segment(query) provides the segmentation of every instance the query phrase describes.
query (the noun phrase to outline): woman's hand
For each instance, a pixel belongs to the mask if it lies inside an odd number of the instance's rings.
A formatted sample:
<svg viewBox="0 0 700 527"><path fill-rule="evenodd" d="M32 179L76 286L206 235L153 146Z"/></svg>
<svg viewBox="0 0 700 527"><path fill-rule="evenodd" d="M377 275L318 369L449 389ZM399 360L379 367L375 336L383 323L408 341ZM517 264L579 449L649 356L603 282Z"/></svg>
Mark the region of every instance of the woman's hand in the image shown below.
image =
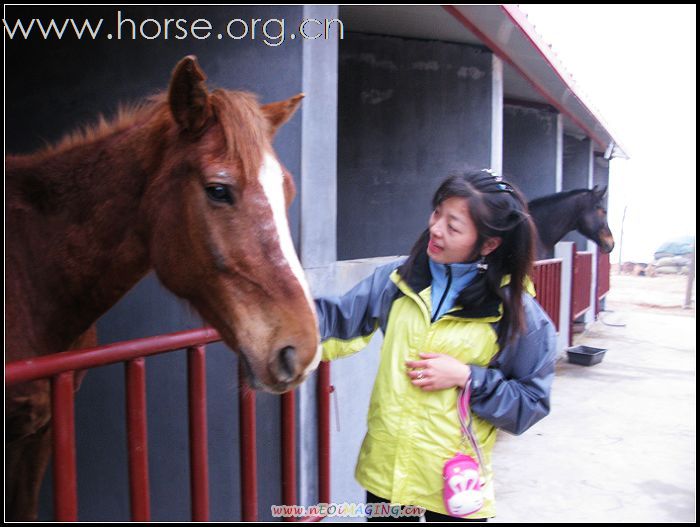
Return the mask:
<svg viewBox="0 0 700 527"><path fill-rule="evenodd" d="M409 369L407 373L413 385L427 391L436 391L451 388L456 386L462 388L465 386L470 375L470 367L450 355L429 353L420 353L419 355L424 360L412 361L406 361L406 365Z"/></svg>

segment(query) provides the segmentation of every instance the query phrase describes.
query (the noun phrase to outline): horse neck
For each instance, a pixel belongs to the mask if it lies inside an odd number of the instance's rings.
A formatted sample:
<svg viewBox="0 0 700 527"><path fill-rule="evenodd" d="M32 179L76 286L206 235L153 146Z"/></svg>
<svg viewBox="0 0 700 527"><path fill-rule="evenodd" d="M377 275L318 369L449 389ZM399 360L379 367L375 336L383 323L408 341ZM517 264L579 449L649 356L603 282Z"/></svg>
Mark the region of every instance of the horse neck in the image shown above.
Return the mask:
<svg viewBox="0 0 700 527"><path fill-rule="evenodd" d="M142 205L153 160L140 153L150 131L142 126L135 125L82 144L30 156L11 157L6 160L7 176L7 256L10 269L6 275L12 286L8 294L17 296L27 303L23 315L13 322L14 329L25 334L41 354L63 350L123 296L149 269L148 243Z"/></svg>
<svg viewBox="0 0 700 527"><path fill-rule="evenodd" d="M534 203L530 205L530 211L538 230L538 234L543 245L548 248L552 248L569 232L577 228L578 220L583 206L580 193L575 195L558 196L550 201L542 203Z"/></svg>

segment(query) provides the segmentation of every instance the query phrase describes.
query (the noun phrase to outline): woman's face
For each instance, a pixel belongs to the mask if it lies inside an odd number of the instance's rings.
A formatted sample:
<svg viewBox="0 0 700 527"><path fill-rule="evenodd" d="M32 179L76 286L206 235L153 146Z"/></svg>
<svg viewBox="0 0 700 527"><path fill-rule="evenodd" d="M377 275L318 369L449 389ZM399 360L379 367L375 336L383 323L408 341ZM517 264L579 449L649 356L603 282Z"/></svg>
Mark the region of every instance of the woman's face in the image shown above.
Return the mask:
<svg viewBox="0 0 700 527"><path fill-rule="evenodd" d="M465 262L473 253L478 237L477 229L470 215L467 198L452 197L443 201L432 213L429 222L430 239L427 251L430 258L437 263L448 264Z"/></svg>

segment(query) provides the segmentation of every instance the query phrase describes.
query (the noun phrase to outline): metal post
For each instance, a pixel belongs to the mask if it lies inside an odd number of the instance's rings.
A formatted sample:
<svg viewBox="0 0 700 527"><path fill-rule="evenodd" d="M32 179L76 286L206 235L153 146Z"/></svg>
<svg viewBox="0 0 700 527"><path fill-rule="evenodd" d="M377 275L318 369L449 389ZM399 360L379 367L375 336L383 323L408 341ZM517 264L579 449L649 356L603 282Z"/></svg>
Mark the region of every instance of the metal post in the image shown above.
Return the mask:
<svg viewBox="0 0 700 527"><path fill-rule="evenodd" d="M317 398L318 396L318 452L319 458L318 462L319 472L319 503L330 503L330 495L330 394L333 389L330 383L330 362L321 362L318 371Z"/></svg>
<svg viewBox="0 0 700 527"><path fill-rule="evenodd" d="M132 521L150 521L150 498L148 460L147 423L146 406L146 387L145 358L127 361L126 368L127 425L131 515Z"/></svg>
<svg viewBox="0 0 700 527"><path fill-rule="evenodd" d="M53 470L54 514L56 522L77 522L77 483L74 412L74 372L70 371L55 376L52 380L52 386Z"/></svg>
<svg viewBox="0 0 700 527"><path fill-rule="evenodd" d="M291 391L282 395L281 400L281 419L282 441L282 496L284 505L297 505L296 459L295 392ZM295 521L294 517L285 517L284 521Z"/></svg>
<svg viewBox="0 0 700 527"><path fill-rule="evenodd" d="M685 300L683 307L685 309L690 309L692 302L692 290L695 274L695 258L696 244L694 238L693 245L693 249L689 269Z"/></svg>
<svg viewBox="0 0 700 527"><path fill-rule="evenodd" d="M189 417L190 457L190 476L192 511L192 521L209 521L209 488L208 465L208 440L207 417L205 346L199 345L188 349L188 395Z"/></svg>
<svg viewBox="0 0 700 527"><path fill-rule="evenodd" d="M559 242L555 247L555 257L562 259L561 270L561 280L560 322L559 328L560 340L560 349L563 349L571 345L572 333L572 318L573 314L571 310L573 298L573 277L575 253L575 244L572 242Z"/></svg>
<svg viewBox="0 0 700 527"><path fill-rule="evenodd" d="M248 386L245 380L242 364L239 359L239 419L240 441L241 489L242 521L258 521L258 506L257 484L256 441L255 404L255 391Z"/></svg>

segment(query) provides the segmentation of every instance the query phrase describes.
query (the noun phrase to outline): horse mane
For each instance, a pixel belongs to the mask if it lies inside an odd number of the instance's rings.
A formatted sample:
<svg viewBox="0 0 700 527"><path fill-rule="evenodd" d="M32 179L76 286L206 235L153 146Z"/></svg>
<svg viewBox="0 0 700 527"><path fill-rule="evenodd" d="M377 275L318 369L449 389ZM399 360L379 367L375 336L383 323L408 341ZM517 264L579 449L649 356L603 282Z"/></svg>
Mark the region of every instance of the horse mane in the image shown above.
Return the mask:
<svg viewBox="0 0 700 527"><path fill-rule="evenodd" d="M217 119L222 126L227 157L229 161L241 160L244 174L256 174L262 162L263 153L258 145L269 144L268 134L270 126L260 109L257 97L252 93L241 91L228 91L217 89L210 93L211 104ZM100 114L96 122L82 126L67 134L56 143L47 145L34 154L38 156L61 154L73 148L96 142L106 138L111 135L151 121L156 129L161 129L174 122L168 106L168 96L166 92L161 92L136 103L119 105L116 115L111 120ZM250 126L240 126L245 122Z"/></svg>
<svg viewBox="0 0 700 527"><path fill-rule="evenodd" d="M566 200L575 196L590 192L591 189L573 189L575 190L566 191L552 194L537 198L528 203L528 208L545 206L555 204Z"/></svg>
<svg viewBox="0 0 700 527"><path fill-rule="evenodd" d="M103 139L111 134L130 128L139 122L148 120L157 114L168 109L164 107L167 101L167 94L159 93L141 101L134 103L123 103L118 106L116 115L108 120L103 114L99 114L96 122L82 125L65 135L55 143L48 143L35 154L59 154L75 147Z"/></svg>

